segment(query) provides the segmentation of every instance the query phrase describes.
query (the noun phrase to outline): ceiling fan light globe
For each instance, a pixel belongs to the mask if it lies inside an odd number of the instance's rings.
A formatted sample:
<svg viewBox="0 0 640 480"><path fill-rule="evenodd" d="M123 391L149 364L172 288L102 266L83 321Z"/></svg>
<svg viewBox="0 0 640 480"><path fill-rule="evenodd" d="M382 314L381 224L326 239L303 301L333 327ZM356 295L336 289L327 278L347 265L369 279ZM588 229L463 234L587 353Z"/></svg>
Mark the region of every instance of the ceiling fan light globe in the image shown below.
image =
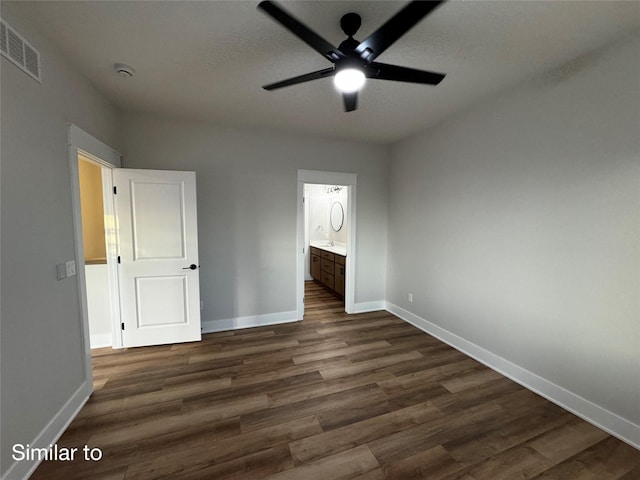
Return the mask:
<svg viewBox="0 0 640 480"><path fill-rule="evenodd" d="M362 71L354 68L348 68L338 71L334 77L334 85L341 93L353 93L359 91L364 86L365 80L365 76Z"/></svg>

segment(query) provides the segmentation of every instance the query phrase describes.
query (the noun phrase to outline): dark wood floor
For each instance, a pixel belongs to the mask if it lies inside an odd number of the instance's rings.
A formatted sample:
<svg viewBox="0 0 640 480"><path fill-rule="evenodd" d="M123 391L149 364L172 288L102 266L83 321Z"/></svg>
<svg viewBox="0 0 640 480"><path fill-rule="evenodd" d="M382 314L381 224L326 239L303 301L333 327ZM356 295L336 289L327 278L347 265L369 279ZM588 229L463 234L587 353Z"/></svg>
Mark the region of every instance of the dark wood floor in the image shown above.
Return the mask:
<svg viewBox="0 0 640 480"><path fill-rule="evenodd" d="M640 452L583 421L386 312L346 316L342 304L313 283L307 287L305 320L297 323L205 335L201 343L122 350L100 349L94 353L95 393L60 440L58 446L100 448L104 457L99 461L43 462L32 479L238 479L303 480L378 479L483 480L517 479L598 480L640 478Z"/></svg>

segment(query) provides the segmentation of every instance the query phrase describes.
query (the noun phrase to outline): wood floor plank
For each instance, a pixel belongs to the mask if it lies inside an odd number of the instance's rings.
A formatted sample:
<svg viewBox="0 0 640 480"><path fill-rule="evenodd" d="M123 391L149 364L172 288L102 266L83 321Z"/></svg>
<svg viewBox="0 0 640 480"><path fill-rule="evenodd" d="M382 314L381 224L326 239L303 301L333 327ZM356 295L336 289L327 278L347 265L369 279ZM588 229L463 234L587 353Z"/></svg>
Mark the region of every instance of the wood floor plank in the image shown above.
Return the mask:
<svg viewBox="0 0 640 480"><path fill-rule="evenodd" d="M456 393L471 388L502 378L503 378L500 374L492 370L486 368L484 369L478 370L464 374L458 375L454 378L448 379L441 382L446 389L452 393Z"/></svg>
<svg viewBox="0 0 640 480"><path fill-rule="evenodd" d="M491 457L484 461L475 464L466 470L466 473L471 476L474 480L501 480L524 479L531 478L546 470L552 466L552 462L529 447L521 445L503 451L496 455Z"/></svg>
<svg viewBox="0 0 640 480"><path fill-rule="evenodd" d="M468 464L474 464L480 462L512 447L522 444L528 440L567 422L571 416L565 411L554 405L546 404L518 418L512 419L505 415L502 422L493 428L489 427L475 435L457 439L443 445L450 454L459 461Z"/></svg>
<svg viewBox="0 0 640 480"><path fill-rule="evenodd" d="M242 346L232 349L215 352L202 353L190 356L188 360L190 364L226 358L259 354L265 352L270 352L275 349L279 350L291 347L295 347L299 345L298 341L294 339L293 340L283 341L278 339L275 348L273 344L269 343L258 345Z"/></svg>
<svg viewBox="0 0 640 480"><path fill-rule="evenodd" d="M291 358L297 364L313 361L321 360L341 356L345 356L364 351L374 350L392 346L389 342L383 340L374 342L347 346L346 344L342 347L320 351L315 351L310 353L293 355Z"/></svg>
<svg viewBox="0 0 640 480"><path fill-rule="evenodd" d="M266 448L272 448L300 438L311 436L323 430L315 416L301 418L252 432L248 434L240 434L227 439L223 442L212 445L202 441L202 438L196 439L177 451L170 446L166 448L159 449L155 457L143 462L138 463L130 468L127 475L134 477L153 474L154 477L168 478L174 475L193 474L201 469L202 458L206 458L208 464L220 464L255 454Z"/></svg>
<svg viewBox="0 0 640 480"><path fill-rule="evenodd" d="M497 400L504 396L518 391L523 388L504 377L464 391L454 393L433 399L433 401L441 410L450 412L463 411L476 405Z"/></svg>
<svg viewBox="0 0 640 480"><path fill-rule="evenodd" d="M305 385L299 386L295 389L288 388L269 393L270 407L274 407L286 405L327 395L374 383L378 384L382 381L389 379L392 375L387 372L374 372L366 374L358 375L352 377L346 377L325 381L318 375L322 380Z"/></svg>
<svg viewBox="0 0 640 480"><path fill-rule="evenodd" d="M299 347L295 348L278 351L270 354L270 360L274 361L283 360L292 361L296 364L333 357L338 355L330 353L339 349L349 347L344 341L338 339L326 338L321 339L313 334L308 340L299 338L298 337ZM247 358L243 360L244 365L264 362L264 356L256 356L252 358Z"/></svg>
<svg viewBox="0 0 640 480"><path fill-rule="evenodd" d="M299 322L203 335L202 342L120 350L98 349L93 352L95 392L59 440L58 446L101 448L101 461L43 462L31 477L37 480L153 480L157 479L202 480L407 480L424 478L431 480L535 479L540 480L633 480L640 478L640 452L384 311L347 315L343 302L312 281L305 286L305 320Z"/></svg>
<svg viewBox="0 0 640 480"><path fill-rule="evenodd" d="M281 444L274 447L268 448L252 454L221 463L215 463L201 462L193 466L186 472L177 472L168 478L179 480L202 480L207 479L216 480L220 479L235 480L262 480L279 472L288 471L293 467L287 444ZM159 476L141 472L141 476L129 477L133 480L148 480L163 479L168 477ZM125 480L129 480L128 474Z"/></svg>
<svg viewBox="0 0 640 480"><path fill-rule="evenodd" d="M335 326L318 328L317 332L322 335L331 334L335 334L342 335L346 333L361 330L377 329L378 328L391 325L395 326L399 325L396 318L383 318L385 317L377 319L371 319L364 321L350 322L340 325Z"/></svg>
<svg viewBox="0 0 640 480"><path fill-rule="evenodd" d="M345 409L352 405L360 402L384 399L384 392L374 383L353 388L291 404L271 408L266 412L257 412L244 415L241 418L243 432L255 430L303 416L312 415L319 415L327 411Z"/></svg>
<svg viewBox="0 0 640 480"><path fill-rule="evenodd" d="M149 392L124 397L99 400L91 403L83 410L81 418L97 416L119 411L135 409L139 407L159 405L166 402L170 402L174 400L182 400L191 396L204 393L209 393L229 387L232 383L230 378L203 380L182 385L165 387Z"/></svg>
<svg viewBox="0 0 640 480"><path fill-rule="evenodd" d="M375 456L383 463L392 463L420 452L457 439L476 436L481 431L498 422L504 415L504 410L495 404L485 403L462 412L458 412L439 417L433 421L417 425L407 429L380 438L368 443Z"/></svg>
<svg viewBox="0 0 640 480"><path fill-rule="evenodd" d="M450 347L444 344L439 348L435 349L432 347L418 350L424 357L411 362L392 365L384 368L398 376L405 375L422 371L428 369L440 366L445 366L451 363L470 359L465 355Z"/></svg>
<svg viewBox="0 0 640 480"><path fill-rule="evenodd" d="M366 399L362 399L358 402L354 402L342 407L328 410L317 414L324 431L327 431L349 425L388 413L395 410L386 399L378 397L371 397Z"/></svg>
<svg viewBox="0 0 640 480"><path fill-rule="evenodd" d="M375 469L380 465L367 446L363 445L316 461L298 466L286 471L267 477L267 480L325 480L329 478L333 480L347 480L359 475Z"/></svg>
<svg viewBox="0 0 640 480"><path fill-rule="evenodd" d="M626 444L608 435L607 438L570 458L584 462L589 470L604 480L617 479L631 471L640 468L640 457L637 450Z"/></svg>
<svg viewBox="0 0 640 480"><path fill-rule="evenodd" d="M378 383L387 393L403 391L429 383L442 381L461 374L463 375L478 368L477 361L470 359L465 359L458 362L453 362L449 364L402 375L394 375L389 379Z"/></svg>
<svg viewBox="0 0 640 480"><path fill-rule="evenodd" d="M149 419L131 426L127 426L123 428L97 432L90 438L90 442L95 445L107 446L115 444L122 444L140 441L145 438L153 438L158 436L205 423L211 423L268 408L268 398L263 394L238 399L233 402L222 402L203 408L193 410L176 415L166 416L159 418Z"/></svg>
<svg viewBox="0 0 640 480"><path fill-rule="evenodd" d="M563 461L601 441L607 437L607 433L591 425L574 417L572 417L569 421L559 426L544 433L532 440L528 442L530 446L550 460L557 464Z"/></svg>
<svg viewBox="0 0 640 480"><path fill-rule="evenodd" d="M323 368L319 370L324 379L327 380L369 372L387 366L417 359L424 357L418 351L410 351L403 353L399 353L360 362L351 362L347 365Z"/></svg>
<svg viewBox="0 0 640 480"><path fill-rule="evenodd" d="M419 479L440 480L462 470L462 465L452 458L444 448L439 445L430 449L424 450L391 464L383 470L384 475L380 478L387 479L415 480Z"/></svg>
<svg viewBox="0 0 640 480"><path fill-rule="evenodd" d="M381 415L340 428L321 433L290 443L290 449L295 462L300 463L361 445L421 423L433 420L442 417L442 413L430 403L424 403Z"/></svg>

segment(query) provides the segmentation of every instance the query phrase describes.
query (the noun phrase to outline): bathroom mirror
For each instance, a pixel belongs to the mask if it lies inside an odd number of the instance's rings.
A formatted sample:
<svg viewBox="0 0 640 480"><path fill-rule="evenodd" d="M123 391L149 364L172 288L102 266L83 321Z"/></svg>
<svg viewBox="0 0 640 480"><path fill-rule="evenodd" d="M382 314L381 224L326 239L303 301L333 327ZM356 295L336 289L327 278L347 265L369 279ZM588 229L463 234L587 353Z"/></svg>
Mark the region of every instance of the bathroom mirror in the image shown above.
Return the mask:
<svg viewBox="0 0 640 480"><path fill-rule="evenodd" d="M344 213L342 205L340 202L337 201L332 204L330 212L330 221L332 229L337 232L342 228L344 219Z"/></svg>

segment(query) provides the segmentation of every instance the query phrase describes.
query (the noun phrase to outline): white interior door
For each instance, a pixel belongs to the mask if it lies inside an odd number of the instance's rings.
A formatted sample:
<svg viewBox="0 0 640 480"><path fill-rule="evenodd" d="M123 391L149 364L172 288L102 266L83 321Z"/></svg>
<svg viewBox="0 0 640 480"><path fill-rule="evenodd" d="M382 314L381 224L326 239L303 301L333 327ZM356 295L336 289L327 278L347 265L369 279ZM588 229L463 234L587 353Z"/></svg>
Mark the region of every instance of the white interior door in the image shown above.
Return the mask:
<svg viewBox="0 0 640 480"><path fill-rule="evenodd" d="M201 340L201 331L198 258L196 192L195 172L124 169L114 169L115 205L119 245L119 279L123 346L127 347L197 341Z"/></svg>

